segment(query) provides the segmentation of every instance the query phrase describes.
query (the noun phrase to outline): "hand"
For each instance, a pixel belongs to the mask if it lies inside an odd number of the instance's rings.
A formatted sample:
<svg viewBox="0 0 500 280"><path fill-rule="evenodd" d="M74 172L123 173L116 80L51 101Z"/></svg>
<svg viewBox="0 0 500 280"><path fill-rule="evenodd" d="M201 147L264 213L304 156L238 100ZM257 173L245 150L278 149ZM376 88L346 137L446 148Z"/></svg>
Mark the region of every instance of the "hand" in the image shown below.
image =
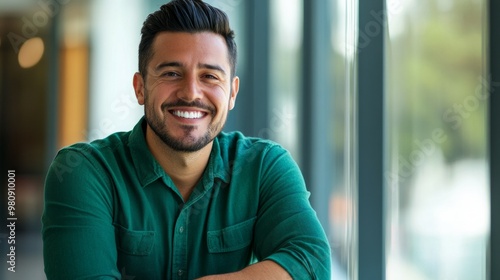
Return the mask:
<svg viewBox="0 0 500 280"><path fill-rule="evenodd" d="M198 280L247 280L260 279L279 280L292 279L288 272L275 262L271 261L263 261L249 266L242 270L238 272L231 273L219 275L211 275L196 279Z"/></svg>

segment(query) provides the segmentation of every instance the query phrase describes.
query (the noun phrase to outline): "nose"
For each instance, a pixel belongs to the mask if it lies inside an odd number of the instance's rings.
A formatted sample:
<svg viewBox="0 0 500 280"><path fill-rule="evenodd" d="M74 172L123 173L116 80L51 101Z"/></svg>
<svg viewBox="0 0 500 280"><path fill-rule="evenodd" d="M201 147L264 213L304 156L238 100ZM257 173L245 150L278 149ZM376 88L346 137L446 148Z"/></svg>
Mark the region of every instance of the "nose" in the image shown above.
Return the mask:
<svg viewBox="0 0 500 280"><path fill-rule="evenodd" d="M194 101L198 99L202 99L202 92L198 79L193 75L187 75L183 83L182 87L178 92L177 97L185 101L190 102Z"/></svg>

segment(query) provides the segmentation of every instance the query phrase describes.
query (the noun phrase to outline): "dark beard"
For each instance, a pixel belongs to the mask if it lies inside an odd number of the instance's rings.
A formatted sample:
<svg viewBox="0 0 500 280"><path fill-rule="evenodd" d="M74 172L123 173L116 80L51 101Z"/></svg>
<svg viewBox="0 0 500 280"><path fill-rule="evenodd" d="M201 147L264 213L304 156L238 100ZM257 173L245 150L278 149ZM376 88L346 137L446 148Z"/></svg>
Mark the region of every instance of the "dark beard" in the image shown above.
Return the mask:
<svg viewBox="0 0 500 280"><path fill-rule="evenodd" d="M195 139L191 134L195 127L186 125L182 127L185 135L182 139L176 139L170 135L165 121L155 117L152 109L149 113L147 106L148 102L146 97L145 104L145 118L149 126L153 131L164 143L175 151L184 152L195 152L200 150L208 144L219 134L222 129L221 124L224 120L217 124L210 123L206 133L198 139ZM215 110L196 102L192 104L180 101L175 104L166 104L162 106L163 111L170 115L167 108L175 106L190 106L209 110L211 115L215 116Z"/></svg>
<svg viewBox="0 0 500 280"><path fill-rule="evenodd" d="M197 141L189 134L195 128L191 126L187 126L183 127L186 135L183 140L179 140L175 139L168 134L168 130L164 122L156 120L152 120L146 115L146 120L148 124L153 131L165 144L171 148L176 151L183 152L195 152L200 150L214 139L210 136L210 132L208 131L201 137Z"/></svg>

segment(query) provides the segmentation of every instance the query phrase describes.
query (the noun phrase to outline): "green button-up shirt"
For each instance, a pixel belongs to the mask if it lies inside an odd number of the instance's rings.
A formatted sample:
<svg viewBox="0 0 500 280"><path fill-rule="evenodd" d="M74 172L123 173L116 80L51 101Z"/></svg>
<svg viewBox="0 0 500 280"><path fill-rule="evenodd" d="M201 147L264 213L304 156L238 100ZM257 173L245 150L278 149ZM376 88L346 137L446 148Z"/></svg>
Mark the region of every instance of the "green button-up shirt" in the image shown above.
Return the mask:
<svg viewBox="0 0 500 280"><path fill-rule="evenodd" d="M203 276L238 271L257 261L272 260L287 270L294 279L330 279L330 249L324 232L308 200L309 195L298 167L287 151L273 142L245 137L240 133L222 133L214 139L210 158L202 177L187 201L183 199L173 182L150 153L145 140L145 122L143 118L132 131L113 134L104 139L85 144L76 144L61 150L53 162L47 175L45 189L45 208L42 216L45 271L48 279L193 279Z"/></svg>

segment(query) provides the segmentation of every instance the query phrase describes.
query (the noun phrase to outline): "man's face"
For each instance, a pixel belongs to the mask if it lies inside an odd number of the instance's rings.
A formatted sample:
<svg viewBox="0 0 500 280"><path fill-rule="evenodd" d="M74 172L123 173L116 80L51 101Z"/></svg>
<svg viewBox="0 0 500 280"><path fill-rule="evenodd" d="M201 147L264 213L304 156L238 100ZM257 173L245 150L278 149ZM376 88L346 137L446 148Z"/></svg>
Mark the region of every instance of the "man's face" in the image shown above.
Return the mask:
<svg viewBox="0 0 500 280"><path fill-rule="evenodd" d="M239 81L237 77L232 79L227 46L223 37L211 32L192 33L170 32L162 32L157 35L153 43L153 55L148 65L146 80L138 73L134 76L134 86L139 104L145 105L145 117L149 126L160 139L174 150L189 152L200 150L213 140L223 128L229 111L234 107L235 99L238 91Z"/></svg>

